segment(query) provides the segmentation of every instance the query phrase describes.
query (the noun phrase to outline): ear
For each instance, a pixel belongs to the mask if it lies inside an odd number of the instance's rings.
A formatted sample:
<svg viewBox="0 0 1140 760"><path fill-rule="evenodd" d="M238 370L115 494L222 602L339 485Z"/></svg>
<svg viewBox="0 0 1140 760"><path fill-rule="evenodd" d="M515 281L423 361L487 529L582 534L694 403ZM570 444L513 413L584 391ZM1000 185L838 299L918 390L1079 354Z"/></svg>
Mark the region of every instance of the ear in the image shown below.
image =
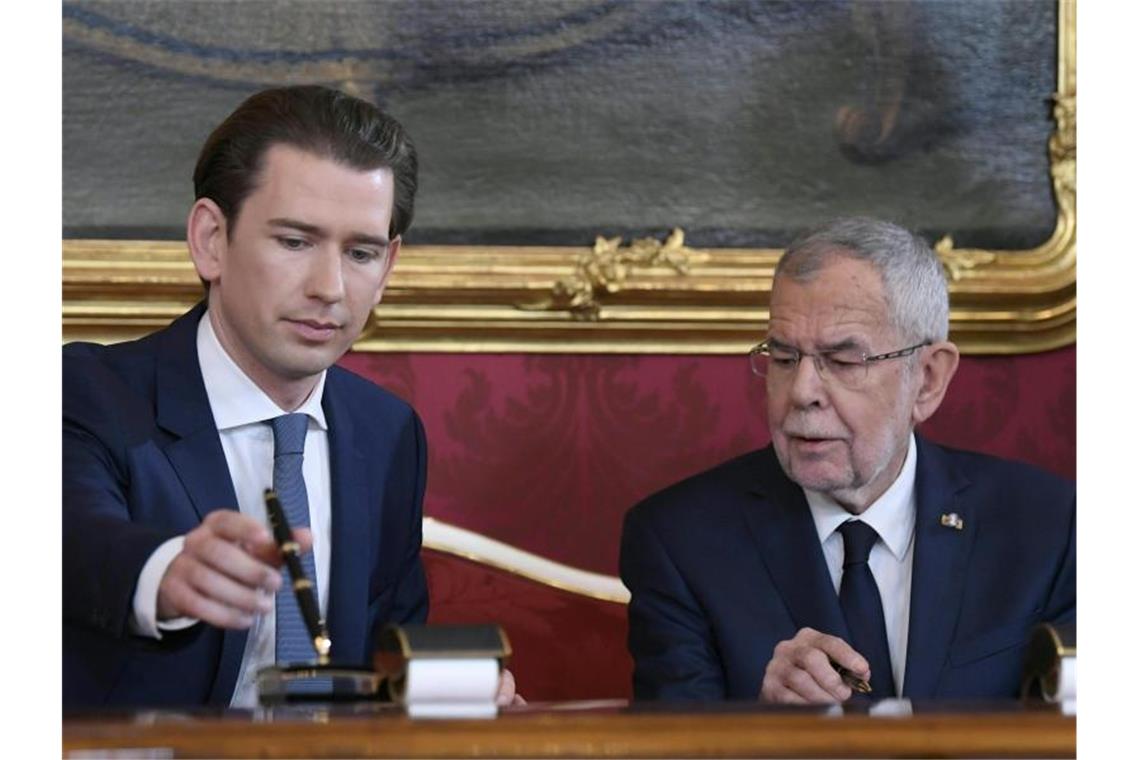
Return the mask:
<svg viewBox="0 0 1140 760"><path fill-rule="evenodd" d="M956 345L949 341L940 341L925 349L918 371L921 373L919 386L912 413L913 423L917 425L931 417L941 404L959 362L959 351Z"/></svg>
<svg viewBox="0 0 1140 760"><path fill-rule="evenodd" d="M389 242L384 271L378 285L373 302L373 307L380 303L383 293L393 269L399 253L402 244L402 240L401 236L397 236Z"/></svg>
<svg viewBox="0 0 1140 760"><path fill-rule="evenodd" d="M190 211L187 222L187 241L193 263L200 278L211 284L217 281L221 276L228 240L226 218L219 206L213 201L207 198L200 198L195 202Z"/></svg>

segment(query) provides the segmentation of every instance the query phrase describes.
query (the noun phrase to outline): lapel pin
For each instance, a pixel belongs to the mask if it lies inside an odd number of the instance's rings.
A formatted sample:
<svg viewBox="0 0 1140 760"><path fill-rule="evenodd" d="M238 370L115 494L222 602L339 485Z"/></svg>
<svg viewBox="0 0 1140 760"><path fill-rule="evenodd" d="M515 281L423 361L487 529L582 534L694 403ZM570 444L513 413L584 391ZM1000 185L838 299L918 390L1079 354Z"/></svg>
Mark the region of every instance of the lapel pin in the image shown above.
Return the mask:
<svg viewBox="0 0 1140 760"><path fill-rule="evenodd" d="M964 521L955 511L947 514L942 514L940 518L940 524L944 527L950 527L960 531L964 529Z"/></svg>

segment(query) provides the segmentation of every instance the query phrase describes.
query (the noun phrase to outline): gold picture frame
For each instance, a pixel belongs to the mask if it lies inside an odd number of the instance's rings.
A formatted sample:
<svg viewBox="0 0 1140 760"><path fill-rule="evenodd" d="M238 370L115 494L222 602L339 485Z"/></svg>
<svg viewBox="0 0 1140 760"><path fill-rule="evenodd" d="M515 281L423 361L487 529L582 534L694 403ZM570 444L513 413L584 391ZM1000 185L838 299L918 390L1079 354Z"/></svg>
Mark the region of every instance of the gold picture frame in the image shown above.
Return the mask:
<svg viewBox="0 0 1140 760"><path fill-rule="evenodd" d="M743 354L764 334L773 272L780 250L731 248L699 249L686 247L683 230L675 229L665 240L598 238L593 248L541 246L405 246L384 299L354 349L364 351ZM951 335L965 353L1016 354L1042 351L1073 344L1076 333L1076 155L1075 0L1058 0L1058 89L1054 96L1055 130L1047 146L1057 215L1053 234L1044 244L1029 250L997 251L956 247L949 237L935 244L946 268L951 294ZM202 297L202 289L181 241L65 240L62 245L63 340L116 341L138 337L168 323Z"/></svg>

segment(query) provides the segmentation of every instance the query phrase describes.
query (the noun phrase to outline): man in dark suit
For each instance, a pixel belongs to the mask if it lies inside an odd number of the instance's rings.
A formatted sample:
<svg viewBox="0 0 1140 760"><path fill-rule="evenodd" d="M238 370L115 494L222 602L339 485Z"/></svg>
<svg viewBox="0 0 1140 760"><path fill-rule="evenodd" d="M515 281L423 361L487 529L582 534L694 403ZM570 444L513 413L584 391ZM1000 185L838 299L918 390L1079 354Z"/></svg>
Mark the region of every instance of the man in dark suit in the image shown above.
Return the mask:
<svg viewBox="0 0 1140 760"><path fill-rule="evenodd" d="M63 349L63 692L65 705L256 705L256 670L279 661L290 595L282 590L281 558L267 525L262 493L290 471L275 459L293 457L302 492L302 525L295 538L310 553L320 609L328 621L332 662L369 665L374 636L384 623L424 622L429 604L420 551L426 453L423 426L410 406L367 381L333 365L354 342L383 292L413 213L418 168L414 148L400 124L370 104L324 87L289 87L261 92L249 98L208 137L194 172L195 200L186 225L189 252L208 293L206 301L154 335L121 345L72 344Z"/></svg>
<svg viewBox="0 0 1140 760"><path fill-rule="evenodd" d="M749 355L754 372L765 377L772 444L683 481L646 499L627 513L622 537L621 575L632 594L629 614L635 697L653 699L761 699L792 704L845 701L862 680L875 697L1013 697L1019 689L1024 644L1035 623L1075 621L1075 488L1072 484L1025 465L937 446L914 434L914 427L934 414L958 365L958 350L948 339L948 296L939 261L926 242L893 224L859 218L834 221L791 244L775 269L768 338Z"/></svg>

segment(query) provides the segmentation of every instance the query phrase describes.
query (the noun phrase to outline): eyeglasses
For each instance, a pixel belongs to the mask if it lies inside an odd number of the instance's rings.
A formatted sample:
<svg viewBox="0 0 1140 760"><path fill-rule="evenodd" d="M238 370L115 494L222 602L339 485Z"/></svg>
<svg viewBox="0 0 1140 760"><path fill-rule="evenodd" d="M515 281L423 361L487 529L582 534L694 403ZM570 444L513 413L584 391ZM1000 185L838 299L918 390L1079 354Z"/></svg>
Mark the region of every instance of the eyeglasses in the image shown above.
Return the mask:
<svg viewBox="0 0 1140 760"><path fill-rule="evenodd" d="M832 380L848 388L859 388L867 379L870 366L877 362L912 355L915 351L932 344L929 340L909 347L886 353L870 356L856 348L810 353L766 340L750 350L749 359L752 372L773 382L782 382L793 377L802 358L810 356L821 379L825 382Z"/></svg>

